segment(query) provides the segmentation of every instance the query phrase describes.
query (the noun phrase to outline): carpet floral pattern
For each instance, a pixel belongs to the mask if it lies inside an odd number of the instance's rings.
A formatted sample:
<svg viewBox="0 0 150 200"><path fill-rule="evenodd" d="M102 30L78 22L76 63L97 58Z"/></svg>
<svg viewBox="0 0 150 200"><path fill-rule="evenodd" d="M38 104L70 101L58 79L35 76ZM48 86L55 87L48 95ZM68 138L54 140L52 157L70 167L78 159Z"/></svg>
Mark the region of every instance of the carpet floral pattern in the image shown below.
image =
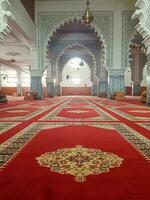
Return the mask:
<svg viewBox="0 0 150 200"><path fill-rule="evenodd" d="M79 199L84 200L97 200L101 199L110 200L128 199L135 200L145 200L149 199L150 159L150 108L139 104L133 104L94 97L69 97L57 97L48 99L32 101L26 101L20 100L8 102L8 104L0 105L0 177L1 199L30 200L47 200L70 199L75 200Z"/></svg>
<svg viewBox="0 0 150 200"><path fill-rule="evenodd" d="M6 131L18 125L20 123L18 122L0 122L0 134L1 134Z"/></svg>
<svg viewBox="0 0 150 200"><path fill-rule="evenodd" d="M0 147L0 168L4 168L7 163L11 161L14 156L24 148L28 143L32 139L37 135L43 130L56 128L63 127L72 126L72 128L78 126L87 126L99 128L103 128L107 130L113 130L117 131L120 135L121 137L125 138L126 141L133 146L135 150L139 152L145 159L150 161L150 145L149 140L137 132L125 125L121 123L110 123L82 122L75 122L77 123L71 122L56 122L58 123L52 122L39 122L31 125L25 129L21 131L1 144Z"/></svg>
<svg viewBox="0 0 150 200"><path fill-rule="evenodd" d="M69 100L64 104L58 108L57 108L40 119L40 121L54 121L52 120L61 121L98 121L116 121L115 117L112 116L107 113L103 110L99 108L98 108L92 103L88 101L86 101L87 106L79 106L81 107L74 106L70 106L71 100Z"/></svg>
<svg viewBox="0 0 150 200"><path fill-rule="evenodd" d="M47 167L53 172L57 172L61 174L69 174L75 176L74 180L78 182L85 182L88 175L93 175L91 174L100 175L98 174L109 172L111 168L119 167L122 163L123 159L111 153L105 152L103 152L100 150L88 148L84 148L84 147L80 145L77 145L73 148L58 149L57 151L51 152L46 153L37 158L37 160L40 166Z"/></svg>
<svg viewBox="0 0 150 200"><path fill-rule="evenodd" d="M24 106L26 107L22 106L24 107L9 108L3 109L5 110L0 111L0 121L7 121L5 120L13 121L17 120L18 121L24 121L28 119L30 119L35 116L39 114L48 109L50 108L48 107L44 108L34 107L28 106L30 107Z"/></svg>
<svg viewBox="0 0 150 200"><path fill-rule="evenodd" d="M127 119L131 120L132 121L145 121L150 119L150 108L148 107L144 107L144 106L142 107L138 105L134 106L135 105L130 106L132 105L127 105L125 106L113 108L109 107L109 109L113 111L115 113L126 118Z"/></svg>

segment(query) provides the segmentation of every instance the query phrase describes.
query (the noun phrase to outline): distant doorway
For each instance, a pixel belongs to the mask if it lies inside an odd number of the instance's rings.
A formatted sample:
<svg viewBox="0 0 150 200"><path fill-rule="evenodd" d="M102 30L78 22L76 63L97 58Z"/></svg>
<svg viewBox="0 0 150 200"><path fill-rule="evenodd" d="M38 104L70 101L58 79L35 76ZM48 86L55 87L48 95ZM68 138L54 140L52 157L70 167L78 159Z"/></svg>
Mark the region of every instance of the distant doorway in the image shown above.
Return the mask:
<svg viewBox="0 0 150 200"><path fill-rule="evenodd" d="M79 57L76 57L69 60L64 67L62 74L62 94L65 95L91 95L91 89L92 85L91 78L91 72L89 67L85 61L80 59Z"/></svg>

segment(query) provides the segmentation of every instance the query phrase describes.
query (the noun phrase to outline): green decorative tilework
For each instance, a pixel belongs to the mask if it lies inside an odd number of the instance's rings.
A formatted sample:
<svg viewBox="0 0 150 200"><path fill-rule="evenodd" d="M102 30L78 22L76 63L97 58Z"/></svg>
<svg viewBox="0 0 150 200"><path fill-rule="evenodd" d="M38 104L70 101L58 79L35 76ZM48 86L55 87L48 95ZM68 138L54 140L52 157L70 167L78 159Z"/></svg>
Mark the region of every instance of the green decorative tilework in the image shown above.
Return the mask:
<svg viewBox="0 0 150 200"><path fill-rule="evenodd" d="M135 31L135 27L137 22L136 20L132 20L131 17L133 13L133 11L123 11L122 16L122 68L124 69L128 67L129 65L129 56L128 58L129 46L130 42Z"/></svg>
<svg viewBox="0 0 150 200"><path fill-rule="evenodd" d="M52 32L56 30L56 28L60 26L60 24L62 24L70 19L76 18L80 18L82 14L82 12L39 12L38 15L38 60L39 66L37 67L41 68L45 67L46 62L46 57L45 53L47 44L48 41L50 36L52 36ZM95 18L93 25L98 31L104 40L106 44L107 50L107 66L112 67L113 44L113 12L109 11L95 11L94 14L94 20Z"/></svg>

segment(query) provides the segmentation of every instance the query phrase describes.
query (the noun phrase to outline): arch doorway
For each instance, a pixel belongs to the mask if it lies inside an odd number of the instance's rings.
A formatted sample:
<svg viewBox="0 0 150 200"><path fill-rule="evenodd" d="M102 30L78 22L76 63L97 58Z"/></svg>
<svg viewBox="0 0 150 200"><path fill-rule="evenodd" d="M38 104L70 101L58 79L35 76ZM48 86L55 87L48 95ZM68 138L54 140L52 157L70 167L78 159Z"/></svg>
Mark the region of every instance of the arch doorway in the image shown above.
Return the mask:
<svg viewBox="0 0 150 200"><path fill-rule="evenodd" d="M74 94L99 96L100 91L99 90L99 80L103 80L107 81L106 77L104 77L103 70L105 64L107 59L106 52L106 47L105 43L99 33L92 27L85 24L80 20L74 19L75 20L70 20L58 28L49 39L48 44L46 48L46 55L49 71L48 69L47 80L49 80L47 85L47 89L49 92L49 96L60 95L60 94L67 95L72 95ZM76 87L74 84L74 93L71 87L71 92L65 92L62 84L62 72L65 65L69 60L76 57L79 58L89 65L89 69L90 67L92 85L88 87L88 83L84 82L84 84L80 89L80 86ZM80 80L76 78L72 80L72 85L74 80L76 82ZM67 91L70 91L69 85ZM56 79L55 85L53 80ZM68 74L65 75L69 78ZM90 90L92 86L92 91Z"/></svg>
<svg viewBox="0 0 150 200"><path fill-rule="evenodd" d="M86 62L80 58L79 57L75 57L71 59L65 64L65 65L62 72L62 94L65 95L91 95L92 82L91 81L91 73L90 68Z"/></svg>

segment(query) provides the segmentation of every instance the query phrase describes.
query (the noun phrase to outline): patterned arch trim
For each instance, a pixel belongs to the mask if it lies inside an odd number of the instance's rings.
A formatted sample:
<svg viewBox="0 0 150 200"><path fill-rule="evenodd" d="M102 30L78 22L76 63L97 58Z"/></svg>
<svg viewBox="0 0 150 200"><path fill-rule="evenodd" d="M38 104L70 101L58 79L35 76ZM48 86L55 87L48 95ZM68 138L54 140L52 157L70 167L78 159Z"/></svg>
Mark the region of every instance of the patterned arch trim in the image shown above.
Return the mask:
<svg viewBox="0 0 150 200"><path fill-rule="evenodd" d="M87 66L89 67L90 71L89 76L90 74L90 79L93 83L94 82L96 75L93 74L90 67L88 63L83 59ZM58 72L60 80L62 80L62 73L63 71L60 71ZM65 68L63 66L63 69L62 70ZM67 63L69 61L68 59Z"/></svg>
<svg viewBox="0 0 150 200"><path fill-rule="evenodd" d="M50 31L48 43L50 44L50 43L53 39L59 30L63 28L66 25L70 23L73 23L74 21L81 22L81 18L80 18L76 16L72 17L71 17L67 19L66 19L58 24L51 32ZM92 25L89 26L91 31L92 31L96 34L98 39L101 43L102 49L102 53L103 63L105 62L107 54L107 48L104 40L96 26L92 24ZM49 46L47 44L46 47L46 58L47 56L48 51L47 50Z"/></svg>
<svg viewBox="0 0 150 200"><path fill-rule="evenodd" d="M5 36L6 35L10 32L11 28L8 24L7 16L8 17L10 16L13 17L11 12L8 10L10 6L10 4L9 0L0 0L0 42L3 42L3 40Z"/></svg>
<svg viewBox="0 0 150 200"><path fill-rule="evenodd" d="M140 69L140 81L142 81L144 77L143 77L145 65L147 60L146 57L146 53L147 49L143 41L144 41L143 37L142 36L139 32L135 32L132 37L131 42L130 40L129 51L129 60L131 71L131 80L135 80L134 79L133 75L134 76L135 67L133 63L132 48L135 47L139 46L141 50L143 57L144 62L142 67Z"/></svg>
<svg viewBox="0 0 150 200"><path fill-rule="evenodd" d="M86 47L80 44L76 43L75 44L71 44L73 45L68 46L64 49L62 51L59 55L56 62L56 66L58 66L59 61L61 57L65 54L66 54L67 51L70 51L70 49L74 49L74 48L78 47L82 50L83 50L92 58L94 66L93 65L95 71L97 66L96 64L96 60L95 57L91 51Z"/></svg>
<svg viewBox="0 0 150 200"><path fill-rule="evenodd" d="M53 38L56 33L57 35L57 32L67 24L73 23L74 21L81 22L81 18L78 16L72 16L74 17L70 17L68 18L63 20L62 22L58 23L56 27L50 32L49 36L49 40L50 42ZM99 40L104 46L105 48L106 46L106 45L102 35L95 24L92 24L88 25L90 29L91 30L98 35L97 36L97 37Z"/></svg>
<svg viewBox="0 0 150 200"><path fill-rule="evenodd" d="M148 37L150 37L150 1L148 0L138 0L135 5L138 9L136 10L132 16L133 19L137 18L138 20L139 18L139 22L136 27L137 31L142 34L142 35L144 39Z"/></svg>
<svg viewBox="0 0 150 200"><path fill-rule="evenodd" d="M80 44L76 43L68 46L64 49L62 51L59 55L56 62L56 66L59 72L61 72L63 71L64 66L62 66L61 71L60 71L59 66L59 62L61 58L65 55L67 51L71 51L69 50L76 48L74 47L79 47L80 49L85 51L91 58L93 62L93 68L91 65L91 68L88 64L88 63L86 64L90 67L91 75L90 73L91 77L91 81L93 81L93 80L96 76L96 69L97 67L95 58L91 51L86 47Z"/></svg>
<svg viewBox="0 0 150 200"><path fill-rule="evenodd" d="M63 26L65 23L69 23L69 21L72 21L76 19L80 20L81 17L83 13L79 11L72 12L65 11L67 12L59 12L56 11L52 12L39 12L38 15L38 38L37 36L38 42L38 64L39 68L43 68L44 67L48 64L48 60L46 60L46 52L42 50L46 49L49 40L59 27ZM96 32L98 36L100 41L103 41L104 45L103 47L104 49L103 54L106 55L102 57L106 57L106 65L111 68L113 63L113 16L113 12L111 11L95 11L93 12L94 16L94 21L91 26L92 29Z"/></svg>

